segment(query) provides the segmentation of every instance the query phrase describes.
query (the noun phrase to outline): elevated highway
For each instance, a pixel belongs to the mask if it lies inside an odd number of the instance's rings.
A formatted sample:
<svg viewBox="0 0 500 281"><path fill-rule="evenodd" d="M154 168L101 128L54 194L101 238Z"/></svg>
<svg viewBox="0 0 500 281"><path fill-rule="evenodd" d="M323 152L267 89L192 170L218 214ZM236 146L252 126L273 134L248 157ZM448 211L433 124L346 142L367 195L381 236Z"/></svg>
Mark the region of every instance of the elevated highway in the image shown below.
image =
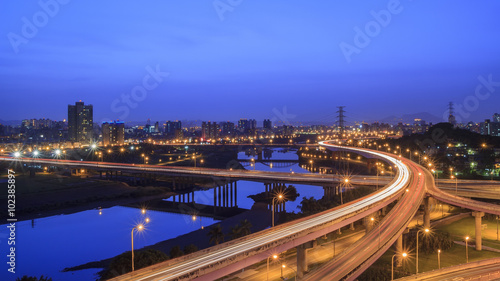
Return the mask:
<svg viewBox="0 0 500 281"><path fill-rule="evenodd" d="M395 177L389 185L377 192L330 210L269 229L235 240L188 255L117 277L112 280L190 280L196 278L200 280L214 280L255 263L262 261L274 253L279 253L306 243L367 216L399 198L404 194L412 176L410 169L399 160L391 156L374 151L366 152L358 148L345 148L349 150L372 154L371 157L376 157L395 165L397 172ZM413 204L418 204L419 196L404 196L414 200ZM423 193L423 187L413 190Z"/></svg>
<svg viewBox="0 0 500 281"><path fill-rule="evenodd" d="M406 192L401 196L399 201L385 217L372 230L337 257L316 270L308 274L304 280L339 280L346 276L348 280L354 280L365 270L370 266L384 253L393 245L406 229L411 220L418 210L424 197L427 185L433 182L433 178L432 174L420 166L406 159L402 159L402 163L407 166L410 171L412 176ZM328 148L330 145L325 141L322 145Z"/></svg>

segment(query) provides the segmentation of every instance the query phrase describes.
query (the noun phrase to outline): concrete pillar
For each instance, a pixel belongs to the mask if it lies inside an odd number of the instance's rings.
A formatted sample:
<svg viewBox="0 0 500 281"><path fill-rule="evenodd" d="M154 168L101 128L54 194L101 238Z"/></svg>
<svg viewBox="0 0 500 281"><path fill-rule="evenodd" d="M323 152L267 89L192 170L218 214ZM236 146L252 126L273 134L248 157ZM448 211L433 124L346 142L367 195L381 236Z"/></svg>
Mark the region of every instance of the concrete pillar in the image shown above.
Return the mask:
<svg viewBox="0 0 500 281"><path fill-rule="evenodd" d="M398 238L396 242L396 253L398 253L397 257L396 258L396 267L401 267L403 263L403 258L401 255L401 254L403 251L403 234L401 234Z"/></svg>
<svg viewBox="0 0 500 281"><path fill-rule="evenodd" d="M301 245L297 246L297 255L296 253L297 261L297 280L300 280L308 270L307 257L307 249L312 248L316 246L317 242L318 241L315 240L308 242Z"/></svg>
<svg viewBox="0 0 500 281"><path fill-rule="evenodd" d="M301 279L308 270L307 259L307 254L306 247L303 245L299 245L297 248L297 254L296 252L297 262L297 275L298 279Z"/></svg>
<svg viewBox="0 0 500 281"><path fill-rule="evenodd" d="M354 224L354 222L350 224L350 230L354 230L355 229Z"/></svg>
<svg viewBox="0 0 500 281"><path fill-rule="evenodd" d="M221 207L221 188L220 186L216 187L218 188L218 207Z"/></svg>
<svg viewBox="0 0 500 281"><path fill-rule="evenodd" d="M236 207L238 206L237 201L237 182L234 182L234 188L235 202L235 207Z"/></svg>
<svg viewBox="0 0 500 281"><path fill-rule="evenodd" d="M234 205L233 189L233 187L232 183L230 184L228 184L230 191L230 207L233 207Z"/></svg>
<svg viewBox="0 0 500 281"><path fill-rule="evenodd" d="M482 217L484 216L484 212L472 212L472 214L475 218L475 242L477 252L482 250L482 240L481 233Z"/></svg>
<svg viewBox="0 0 500 281"><path fill-rule="evenodd" d="M213 195L214 199L214 213L216 212L217 206L217 192L215 187L214 190L214 197Z"/></svg>
<svg viewBox="0 0 500 281"><path fill-rule="evenodd" d="M430 214L429 201L429 197L425 197L424 200L424 213L423 220L424 228L430 228Z"/></svg>

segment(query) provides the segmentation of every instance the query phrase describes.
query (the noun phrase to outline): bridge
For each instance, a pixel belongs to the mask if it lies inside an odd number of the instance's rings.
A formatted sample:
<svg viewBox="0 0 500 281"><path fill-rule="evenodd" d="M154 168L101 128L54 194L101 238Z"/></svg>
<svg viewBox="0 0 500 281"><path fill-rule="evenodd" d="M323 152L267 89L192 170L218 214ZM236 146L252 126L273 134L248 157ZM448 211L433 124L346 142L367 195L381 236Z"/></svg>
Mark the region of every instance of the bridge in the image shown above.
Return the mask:
<svg viewBox="0 0 500 281"><path fill-rule="evenodd" d="M322 145L332 149L343 149L358 153L366 157L377 158L390 163L396 170L395 178L383 189L352 202L318 214L269 229L185 256L171 260L115 278L115 280L190 280L194 278L198 280L213 280L265 259L275 252L281 252L297 247L299 275L304 271L307 243L315 239L358 220L365 218L394 201L399 200L395 207L380 223L379 232L373 231L369 232L366 237L360 240L348 251L351 255L342 255L333 260L337 265L328 264L320 269L324 272L332 272L332 267L344 271L335 273L333 280L347 275L351 281L368 267L396 241L400 239L402 233L422 202L427 206L424 210L424 225L430 223L428 212L428 201L426 194L447 203L476 210L476 226L484 213L500 214L500 210L498 206L467 199L446 193L436 188L432 174L418 165L406 159L402 159L387 153L351 147L342 147L323 142ZM211 169L201 169L108 163L39 159L9 158L0 160L60 165L68 167L100 169L128 169L134 172L145 172L189 175L216 176L260 181L277 179L288 182L313 181L322 185L333 182L333 175L313 175L241 171L230 171ZM320 272L317 280L332 280L332 276L322 276Z"/></svg>
<svg viewBox="0 0 500 281"><path fill-rule="evenodd" d="M421 186L410 190L405 197L414 205L419 205L419 198L423 197L424 191L421 181L412 176L413 172L399 160L384 153L369 151L372 157L377 157L394 165L397 171L395 178L387 187L369 195L325 212L268 229L185 256L171 260L118 277L113 280L190 280L196 278L200 280L214 280L252 264L264 260L274 252L282 252L296 247L300 254L298 256L305 256L306 243L358 220L363 218L396 200L406 193L406 186ZM303 265L306 259L298 257L298 264ZM364 153L362 149L354 148L347 149Z"/></svg>
<svg viewBox="0 0 500 281"><path fill-rule="evenodd" d="M307 275L305 280L338 280L344 277L348 280L354 280L364 271L370 266L397 241L397 252L402 253L402 233L408 227L411 217L402 215L408 213L406 209L413 209L416 213L415 207L419 208L420 202L417 206L404 203L407 199L403 197L388 215L380 222L378 226L361 239L355 243L340 255L323 266ZM473 214L476 220L476 250L482 250L481 231L481 219L485 212L498 215L500 214L500 206L477 201L449 194L437 188L434 183L433 175L426 169L408 160L402 160L409 166L419 169L418 173L419 177L425 177L425 197L419 199L424 202L424 227L429 228L430 224L429 206L428 199L431 196L443 202L457 206L474 210ZM324 143L322 144L328 146L328 144Z"/></svg>

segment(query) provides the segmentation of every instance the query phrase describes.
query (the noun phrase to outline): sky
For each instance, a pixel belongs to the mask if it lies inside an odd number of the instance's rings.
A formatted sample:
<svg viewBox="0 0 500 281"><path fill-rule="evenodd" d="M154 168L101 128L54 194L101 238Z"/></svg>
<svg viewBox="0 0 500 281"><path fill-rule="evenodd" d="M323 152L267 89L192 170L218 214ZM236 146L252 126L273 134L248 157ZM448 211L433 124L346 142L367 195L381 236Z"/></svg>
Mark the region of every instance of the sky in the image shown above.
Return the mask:
<svg viewBox="0 0 500 281"><path fill-rule="evenodd" d="M67 105L80 100L94 105L94 121L113 120L134 121L147 120L237 120L241 118L268 119L286 122L308 121L335 123L337 106L346 106L347 121L375 121L390 116L427 112L442 119L446 116L448 103L454 102L458 121L481 121L500 111L500 2L494 0L474 1L386 0L382 1L282 0L197 0L104 1L41 0L37 1L3 1L0 11L0 66L1 120L18 120L30 118L48 118L56 120L67 118Z"/></svg>

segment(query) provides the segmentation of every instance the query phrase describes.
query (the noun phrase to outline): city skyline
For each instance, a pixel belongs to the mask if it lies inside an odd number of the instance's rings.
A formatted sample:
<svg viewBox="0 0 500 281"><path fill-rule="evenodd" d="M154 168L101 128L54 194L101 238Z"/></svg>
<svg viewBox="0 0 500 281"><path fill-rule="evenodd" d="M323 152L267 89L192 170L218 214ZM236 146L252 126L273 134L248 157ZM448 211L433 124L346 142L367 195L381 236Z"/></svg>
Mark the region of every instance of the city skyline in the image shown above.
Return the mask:
<svg viewBox="0 0 500 281"><path fill-rule="evenodd" d="M102 110L96 112L95 121L120 120L126 121L175 119L184 120L237 120L243 116L260 120L287 113L296 120L334 122L335 106L346 105L348 121L375 121L393 115L427 112L438 117L447 116L447 102L454 102L463 113L463 122L473 121L478 122L491 117L500 101L495 92L500 80L498 56L500 20L493 13L500 5L494 1L441 3L400 1L380 1L365 3L332 3L321 1L313 4L301 1L286 4L242 1L231 7L214 5L225 1L210 1L193 5L179 1L151 2L139 8L133 3L101 4L98 8L89 3L53 1L51 5L7 3L2 15L6 22L0 29L5 36L0 49L2 79L0 85L4 93L4 103L11 105L2 112L0 119L9 120L44 117L59 120L64 116L46 108L59 108L76 100L85 100ZM428 10L448 12L432 14Z"/></svg>

